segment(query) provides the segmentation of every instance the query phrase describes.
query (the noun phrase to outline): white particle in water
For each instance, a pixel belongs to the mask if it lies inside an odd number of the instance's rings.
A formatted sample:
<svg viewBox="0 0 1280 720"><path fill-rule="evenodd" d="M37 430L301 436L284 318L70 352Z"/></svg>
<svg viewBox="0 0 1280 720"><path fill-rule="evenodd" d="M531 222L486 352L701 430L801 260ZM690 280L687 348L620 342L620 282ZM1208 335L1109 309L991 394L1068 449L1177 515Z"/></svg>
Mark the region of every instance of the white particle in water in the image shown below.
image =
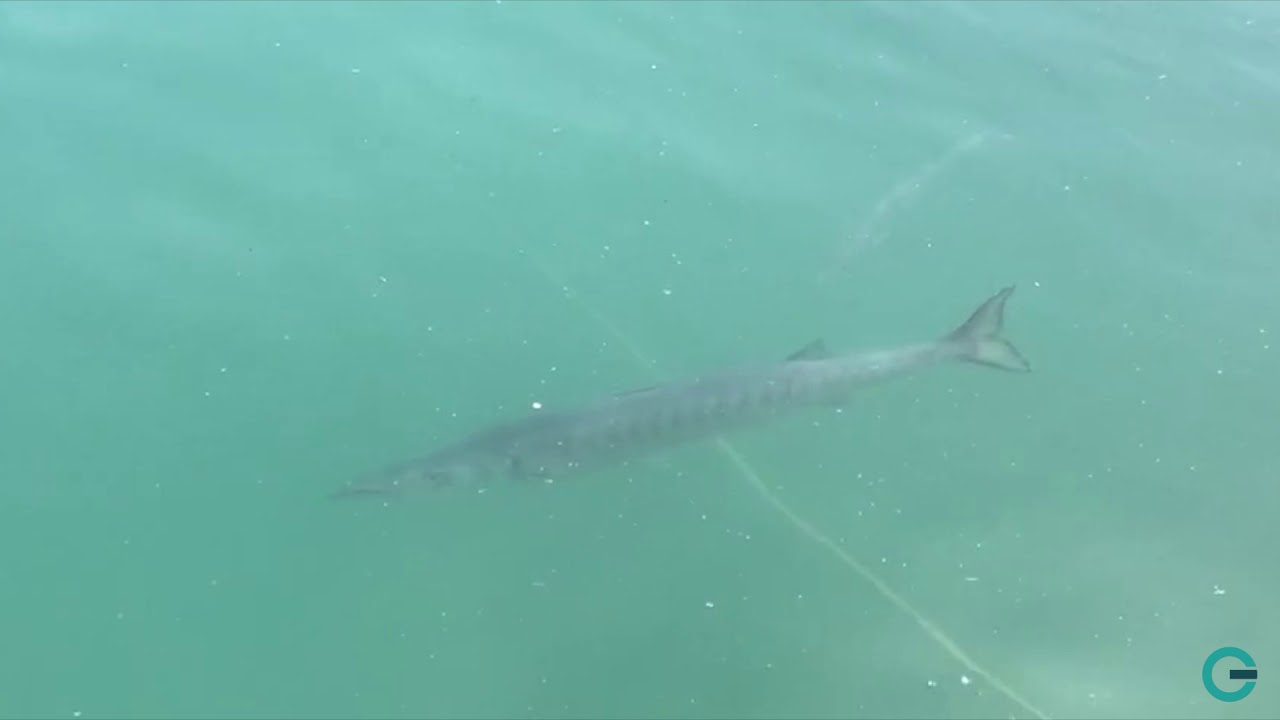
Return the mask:
<svg viewBox="0 0 1280 720"><path fill-rule="evenodd" d="M358 74L362 71L361 70L360 68L352 68L351 67L350 72L354 74Z"/></svg>
<svg viewBox="0 0 1280 720"><path fill-rule="evenodd" d="M663 294L667 296L673 295L672 294L672 290L670 289L663 289Z"/></svg>
<svg viewBox="0 0 1280 720"><path fill-rule="evenodd" d="M967 686L972 682L970 678L966 675L961 675L960 681L962 685Z"/></svg>
<svg viewBox="0 0 1280 720"><path fill-rule="evenodd" d="M931 679L927 681L927 686L931 688L937 687L938 683L934 680Z"/></svg>
<svg viewBox="0 0 1280 720"><path fill-rule="evenodd" d="M536 410L540 410L543 406L541 402L537 401L533 401L531 405L532 409Z"/></svg>
<svg viewBox="0 0 1280 720"><path fill-rule="evenodd" d="M1226 590L1218 585L1216 583L1213 587L1213 596L1220 596L1226 594Z"/></svg>
<svg viewBox="0 0 1280 720"><path fill-rule="evenodd" d="M714 602L710 601L706 601L704 604L705 607L710 609L715 607Z"/></svg>

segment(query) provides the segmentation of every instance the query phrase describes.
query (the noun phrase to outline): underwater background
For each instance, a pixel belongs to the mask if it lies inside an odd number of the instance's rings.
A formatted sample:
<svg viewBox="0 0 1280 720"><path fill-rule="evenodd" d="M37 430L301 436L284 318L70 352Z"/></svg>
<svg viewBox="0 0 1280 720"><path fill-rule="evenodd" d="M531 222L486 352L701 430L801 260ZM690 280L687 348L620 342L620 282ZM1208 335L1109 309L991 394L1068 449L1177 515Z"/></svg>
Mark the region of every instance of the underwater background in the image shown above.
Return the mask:
<svg viewBox="0 0 1280 720"><path fill-rule="evenodd" d="M1081 717L1265 718L1278 716L1280 548L1280 290L1280 5L1269 3L8 3L0 4L0 717L16 718L429 717ZM956 365L865 390L850 403L557 483L443 490L394 503L333 501L328 494L374 467L420 455L488 424L738 364L777 361L818 336L836 351L928 340L956 327L986 296L1011 283L1006 333L1034 366L1027 376ZM1205 657L1223 645L1246 649L1261 668L1255 692L1236 704L1213 699L1200 678Z"/></svg>

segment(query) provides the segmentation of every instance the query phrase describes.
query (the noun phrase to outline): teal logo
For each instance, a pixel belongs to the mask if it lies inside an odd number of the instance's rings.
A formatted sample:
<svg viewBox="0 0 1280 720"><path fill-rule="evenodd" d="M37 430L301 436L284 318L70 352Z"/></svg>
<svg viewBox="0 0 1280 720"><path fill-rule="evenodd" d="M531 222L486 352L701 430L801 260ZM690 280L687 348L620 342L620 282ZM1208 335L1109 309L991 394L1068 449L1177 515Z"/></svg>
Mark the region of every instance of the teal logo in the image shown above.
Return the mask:
<svg viewBox="0 0 1280 720"><path fill-rule="evenodd" d="M1247 697L1255 687L1258 674L1253 658L1242 649L1234 647L1223 647L1213 652L1205 661L1202 671L1202 677L1205 688L1216 699L1223 702L1237 702ZM1244 680L1243 685L1233 690L1224 690L1215 683L1213 672L1216 666L1225 659L1234 659L1244 667L1231 668L1228 674L1229 680Z"/></svg>

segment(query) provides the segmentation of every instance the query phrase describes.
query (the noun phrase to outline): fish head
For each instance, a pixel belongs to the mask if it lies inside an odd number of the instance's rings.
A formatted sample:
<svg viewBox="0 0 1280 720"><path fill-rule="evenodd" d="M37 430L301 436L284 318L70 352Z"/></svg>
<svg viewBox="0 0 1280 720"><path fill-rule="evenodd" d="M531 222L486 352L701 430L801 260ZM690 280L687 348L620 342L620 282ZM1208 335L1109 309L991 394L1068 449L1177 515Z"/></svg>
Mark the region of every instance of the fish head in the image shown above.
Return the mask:
<svg viewBox="0 0 1280 720"><path fill-rule="evenodd" d="M387 497L404 495L410 493L456 487L474 486L493 473L484 463L463 453L444 452L396 464L370 473L348 484L333 494L336 497L377 496Z"/></svg>

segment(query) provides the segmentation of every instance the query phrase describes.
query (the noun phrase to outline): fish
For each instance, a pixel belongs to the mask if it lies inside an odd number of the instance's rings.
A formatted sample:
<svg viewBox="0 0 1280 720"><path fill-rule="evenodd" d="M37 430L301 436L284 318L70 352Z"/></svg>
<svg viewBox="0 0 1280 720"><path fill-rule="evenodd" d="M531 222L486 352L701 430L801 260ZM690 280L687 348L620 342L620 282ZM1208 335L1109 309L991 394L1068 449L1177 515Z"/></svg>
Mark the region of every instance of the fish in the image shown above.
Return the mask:
<svg viewBox="0 0 1280 720"><path fill-rule="evenodd" d="M761 424L805 408L843 406L861 388L952 362L972 363L1015 373L1031 372L1030 363L1003 335L1004 309L1016 286L1002 288L978 307L964 323L939 339L896 347L832 354L822 339L814 340L777 363L731 369L695 378L621 392L576 409L560 411L540 410L526 417L485 428L423 456L384 467L341 486L332 497L398 496L422 490L461 486L485 488L498 480L552 482L560 478L615 466L656 450L713 437L744 427Z"/></svg>

